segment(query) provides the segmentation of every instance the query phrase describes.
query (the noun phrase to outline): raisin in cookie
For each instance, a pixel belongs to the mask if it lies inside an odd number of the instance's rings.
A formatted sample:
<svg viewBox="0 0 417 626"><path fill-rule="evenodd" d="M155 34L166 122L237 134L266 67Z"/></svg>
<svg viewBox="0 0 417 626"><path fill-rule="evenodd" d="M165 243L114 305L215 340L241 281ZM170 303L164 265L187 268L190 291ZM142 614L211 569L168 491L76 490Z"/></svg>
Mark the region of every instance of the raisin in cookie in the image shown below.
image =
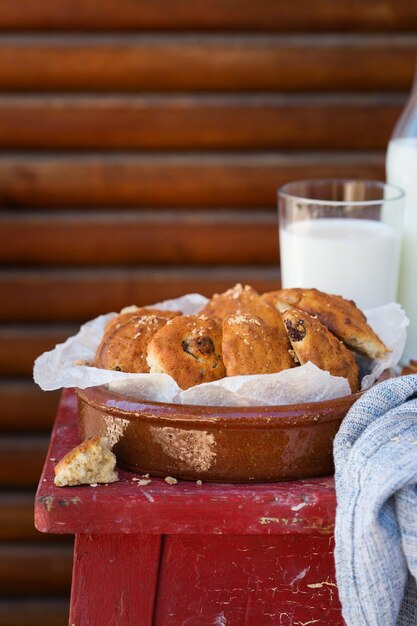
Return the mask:
<svg viewBox="0 0 417 626"><path fill-rule="evenodd" d="M195 385L220 379L224 377L226 373L222 358L221 348L222 334L221 326L216 320L201 316L182 316L173 318L154 335L148 347L148 355L147 360L151 373L165 373L171 375L183 390Z"/></svg>
<svg viewBox="0 0 417 626"><path fill-rule="evenodd" d="M353 394L359 390L359 369L353 356L347 348L317 319L300 310L288 309L282 315L292 347L301 365L309 361L321 369L328 371L331 375L345 377L348 381Z"/></svg>
<svg viewBox="0 0 417 626"><path fill-rule="evenodd" d="M387 348L367 323L365 315L358 309L353 301L347 300L340 296L327 294L316 289L309 289L293 288L267 293L262 296L265 302L273 305L280 311L284 311L289 308L296 308L315 317L351 349L371 359L381 358L388 352Z"/></svg>

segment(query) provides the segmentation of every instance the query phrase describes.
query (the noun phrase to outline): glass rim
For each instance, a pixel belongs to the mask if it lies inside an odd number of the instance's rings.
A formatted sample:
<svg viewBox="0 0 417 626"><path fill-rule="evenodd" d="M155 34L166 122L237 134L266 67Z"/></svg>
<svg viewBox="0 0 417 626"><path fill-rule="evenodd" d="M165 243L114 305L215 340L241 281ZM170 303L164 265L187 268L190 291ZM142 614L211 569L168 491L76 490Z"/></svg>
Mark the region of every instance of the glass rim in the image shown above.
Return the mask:
<svg viewBox="0 0 417 626"><path fill-rule="evenodd" d="M281 186L277 191L277 195L283 198L299 200L306 204L318 204L334 206L372 206L379 205L384 202L394 202L405 198L405 191L396 185L370 179L338 178L311 178L309 179L300 179L288 182ZM391 189L398 193L392 197L368 200L357 200L353 201L343 200L331 200L308 198L298 194L288 192L289 187L301 184L310 184L317 184L328 183L365 183L375 188L383 189Z"/></svg>

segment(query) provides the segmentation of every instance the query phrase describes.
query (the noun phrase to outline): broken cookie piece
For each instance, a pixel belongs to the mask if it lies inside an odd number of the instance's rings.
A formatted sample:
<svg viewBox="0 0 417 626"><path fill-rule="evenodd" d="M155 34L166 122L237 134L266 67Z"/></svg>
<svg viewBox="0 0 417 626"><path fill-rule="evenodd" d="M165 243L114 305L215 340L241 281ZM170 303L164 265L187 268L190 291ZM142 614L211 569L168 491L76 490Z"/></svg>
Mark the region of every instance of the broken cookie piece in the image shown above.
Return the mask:
<svg viewBox="0 0 417 626"><path fill-rule="evenodd" d="M109 446L109 440L105 437L96 436L86 440L65 455L54 468L55 474L54 484L59 487L101 483L111 483L119 480L118 476L115 470L116 458Z"/></svg>
<svg viewBox="0 0 417 626"><path fill-rule="evenodd" d="M359 391L359 369L352 354L318 319L296 309L289 309L281 314L294 352L301 365L310 361L322 370L328 371L331 375L343 377L348 380L352 393Z"/></svg>
<svg viewBox="0 0 417 626"><path fill-rule="evenodd" d="M354 302L337 295L328 294L313 288L309 289L293 288L263 294L262 299L270 305L275 306L277 310L283 312L291 308L303 311L309 315L315 317L323 324L339 339L345 343L348 348L371 359L383 358L387 353L388 349L368 324L365 315L357 307Z"/></svg>

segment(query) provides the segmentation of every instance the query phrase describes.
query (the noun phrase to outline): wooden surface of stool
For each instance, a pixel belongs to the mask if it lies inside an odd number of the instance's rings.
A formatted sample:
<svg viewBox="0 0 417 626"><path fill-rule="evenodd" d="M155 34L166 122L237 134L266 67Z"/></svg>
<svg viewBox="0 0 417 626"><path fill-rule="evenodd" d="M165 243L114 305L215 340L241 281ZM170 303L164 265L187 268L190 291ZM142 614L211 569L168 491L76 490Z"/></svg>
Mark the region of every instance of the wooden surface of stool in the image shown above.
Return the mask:
<svg viewBox="0 0 417 626"><path fill-rule="evenodd" d="M49 450L36 497L35 522L39 531L50 533L68 533L76 536L69 626L300 626L308 624L340 626L344 625L336 587L333 556L335 503L333 478L326 478L267 484L198 484L182 481L170 486L163 479L153 478L148 485L139 485L135 474L119 470L120 482L108 485L56 488L53 481L55 463L79 441L77 430L77 407L75 394L69 390L63 392Z"/></svg>

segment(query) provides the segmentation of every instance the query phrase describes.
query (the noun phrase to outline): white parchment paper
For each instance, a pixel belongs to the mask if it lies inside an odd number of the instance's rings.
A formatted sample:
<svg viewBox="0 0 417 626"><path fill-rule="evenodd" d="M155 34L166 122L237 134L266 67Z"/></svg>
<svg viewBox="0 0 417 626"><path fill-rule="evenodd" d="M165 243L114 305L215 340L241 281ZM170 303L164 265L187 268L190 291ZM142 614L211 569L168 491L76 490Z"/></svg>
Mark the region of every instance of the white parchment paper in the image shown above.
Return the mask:
<svg viewBox="0 0 417 626"><path fill-rule="evenodd" d="M110 390L143 400L201 405L226 406L244 406L277 405L325 400L351 394L347 379L332 376L311 363L275 374L228 377L218 381L197 385L183 392L171 376L163 374L130 374L78 364L83 361L92 362L106 325L117 313L110 313L98 317L84 324L76 335L37 358L34 367L34 380L44 391L75 387L84 388L107 384ZM385 369L395 367L399 362L405 345L408 320L400 305L393 303L365 312L369 323L382 340L391 350L385 358L369 364L370 370L362 380L362 389L369 388ZM205 306L207 299L199 294L190 294L180 298L150 305L165 310L179 310L188 315L196 314Z"/></svg>

